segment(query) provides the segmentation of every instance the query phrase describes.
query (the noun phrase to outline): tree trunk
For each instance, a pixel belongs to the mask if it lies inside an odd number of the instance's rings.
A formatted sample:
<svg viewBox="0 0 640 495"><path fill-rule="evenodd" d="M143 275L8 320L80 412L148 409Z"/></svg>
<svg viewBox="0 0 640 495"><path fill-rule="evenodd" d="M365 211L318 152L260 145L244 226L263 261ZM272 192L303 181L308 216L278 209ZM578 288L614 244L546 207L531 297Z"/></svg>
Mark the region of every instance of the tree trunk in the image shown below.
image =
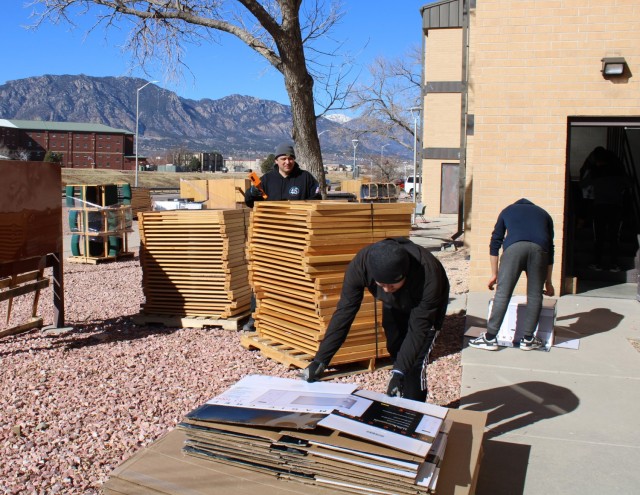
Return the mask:
<svg viewBox="0 0 640 495"><path fill-rule="evenodd" d="M272 33L278 49L282 64L280 69L283 74L286 89L290 100L293 124L293 138L296 149L296 161L305 169L312 173L319 182L323 199L326 198L326 183L319 139L317 132L313 91L314 80L308 72L298 17L299 6L296 2L290 3L284 1L281 5L283 12L282 30L276 34Z"/></svg>
<svg viewBox="0 0 640 495"><path fill-rule="evenodd" d="M293 125L293 139L295 143L297 163L314 175L320 184L324 199L326 193L325 188L325 176L319 140L317 133L313 95L313 81L310 75L304 69L304 74L291 74L289 70L285 68L285 84L290 99ZM307 79L307 83L301 83L300 78Z"/></svg>

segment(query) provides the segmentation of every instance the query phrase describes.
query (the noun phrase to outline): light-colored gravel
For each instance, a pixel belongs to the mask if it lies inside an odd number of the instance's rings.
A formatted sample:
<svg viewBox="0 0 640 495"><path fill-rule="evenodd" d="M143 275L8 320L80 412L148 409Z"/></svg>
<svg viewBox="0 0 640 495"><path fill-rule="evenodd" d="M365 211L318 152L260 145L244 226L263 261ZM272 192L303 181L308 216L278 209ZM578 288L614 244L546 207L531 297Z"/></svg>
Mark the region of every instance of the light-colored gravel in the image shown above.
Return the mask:
<svg viewBox="0 0 640 495"><path fill-rule="evenodd" d="M227 388L247 374L255 373L294 378L298 372L240 346L238 333L216 329L184 329L133 326L130 317L138 312L142 300L141 271L138 259L99 265L65 264L66 323L73 329L60 335L34 331L0 340L0 494L97 494L111 471L123 461L176 425L186 413ZM429 402L456 407L459 395L461 373L460 356L464 316L449 316L433 354L434 360L429 369ZM455 295L467 292L468 266L465 250L436 253L447 269ZM378 371L339 379L356 382L363 388L385 392L389 371ZM22 296L14 302L12 322L1 321L3 328L29 315L32 297ZM41 296L38 314L43 316L47 325L53 322L52 292L48 288ZM0 317L6 315L7 305L0 306Z"/></svg>

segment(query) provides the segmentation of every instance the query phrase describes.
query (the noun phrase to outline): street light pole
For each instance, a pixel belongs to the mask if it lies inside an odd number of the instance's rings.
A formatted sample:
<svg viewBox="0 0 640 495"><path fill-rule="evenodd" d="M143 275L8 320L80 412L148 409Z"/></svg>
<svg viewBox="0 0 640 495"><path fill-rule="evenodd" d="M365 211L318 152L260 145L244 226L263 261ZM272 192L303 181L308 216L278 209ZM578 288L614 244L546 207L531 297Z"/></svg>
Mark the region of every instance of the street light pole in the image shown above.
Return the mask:
<svg viewBox="0 0 640 495"><path fill-rule="evenodd" d="M353 139L352 142L354 151L353 158L353 178L357 178L359 174L358 174L356 166L356 150L359 142L358 139Z"/></svg>
<svg viewBox="0 0 640 495"><path fill-rule="evenodd" d="M142 86L137 88L136 97L136 125L135 148L135 179L134 186L138 188L138 172L139 168L138 163L138 145L139 123L139 95L140 91L150 84L159 82L157 81L149 81Z"/></svg>

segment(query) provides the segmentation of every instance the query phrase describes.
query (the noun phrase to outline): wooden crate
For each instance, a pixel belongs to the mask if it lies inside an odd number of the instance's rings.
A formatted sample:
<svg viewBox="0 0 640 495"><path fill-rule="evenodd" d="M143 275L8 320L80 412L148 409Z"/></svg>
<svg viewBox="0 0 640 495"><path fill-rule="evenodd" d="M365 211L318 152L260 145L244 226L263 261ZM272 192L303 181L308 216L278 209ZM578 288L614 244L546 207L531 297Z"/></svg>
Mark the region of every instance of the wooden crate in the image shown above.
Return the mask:
<svg viewBox="0 0 640 495"><path fill-rule="evenodd" d="M134 255L128 249L128 233L132 232L132 226L133 216L131 204L131 189L128 183L117 184L94 184L66 185L66 204L68 208L69 226L72 234L70 239L72 256L67 261L79 263L96 263L130 258Z"/></svg>
<svg viewBox="0 0 640 495"><path fill-rule="evenodd" d="M244 205L244 192L249 188L251 184L249 179L213 179L209 180L180 180L180 198L187 199L197 202L202 202L204 209L231 209L242 208Z"/></svg>
<svg viewBox="0 0 640 495"><path fill-rule="evenodd" d="M132 189L131 205L133 218L134 220L138 218L137 217L138 213L152 211L153 208L150 190L147 188L142 188L138 187Z"/></svg>

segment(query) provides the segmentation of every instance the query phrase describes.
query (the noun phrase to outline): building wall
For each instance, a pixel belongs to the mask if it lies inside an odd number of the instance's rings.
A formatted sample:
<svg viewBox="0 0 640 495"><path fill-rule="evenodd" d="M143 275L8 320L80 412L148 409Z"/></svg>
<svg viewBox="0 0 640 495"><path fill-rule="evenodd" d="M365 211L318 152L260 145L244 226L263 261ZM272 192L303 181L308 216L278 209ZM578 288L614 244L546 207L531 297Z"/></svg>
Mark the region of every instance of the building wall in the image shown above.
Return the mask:
<svg viewBox="0 0 640 495"><path fill-rule="evenodd" d="M426 92L423 101L422 147L423 151L422 169L423 185L422 201L426 206L426 215L431 216L439 216L440 210L442 181L441 176L442 163L456 163L457 159L436 159L426 158L428 149L443 148L460 148L461 92ZM460 82L462 77L462 29L458 28L431 29L425 39L425 64L424 77L425 85L441 82Z"/></svg>
<svg viewBox="0 0 640 495"><path fill-rule="evenodd" d="M553 216L556 230L556 267L554 271L554 284L558 293L561 288L561 262L563 258L563 240L568 131L568 118L572 116L640 116L640 3L636 0L573 0L539 1L481 0L470 16L470 113L475 115L475 133L467 155L472 193L465 209L466 227L465 240L471 248L470 290L484 290L490 274L488 259L488 242L497 216L504 207L524 196L545 209ZM601 75L601 59L605 56L624 56L633 76L607 80Z"/></svg>
<svg viewBox="0 0 640 495"><path fill-rule="evenodd" d="M25 150L29 152L31 160L42 160L46 152L50 151L62 154L63 159L62 166L69 168L90 168L124 170L135 170L135 160L127 159L126 155L133 155L133 137L125 134L70 131L53 131L33 129L19 129L2 127L0 131L0 139L5 145L14 150ZM141 157L138 161L144 161Z"/></svg>

